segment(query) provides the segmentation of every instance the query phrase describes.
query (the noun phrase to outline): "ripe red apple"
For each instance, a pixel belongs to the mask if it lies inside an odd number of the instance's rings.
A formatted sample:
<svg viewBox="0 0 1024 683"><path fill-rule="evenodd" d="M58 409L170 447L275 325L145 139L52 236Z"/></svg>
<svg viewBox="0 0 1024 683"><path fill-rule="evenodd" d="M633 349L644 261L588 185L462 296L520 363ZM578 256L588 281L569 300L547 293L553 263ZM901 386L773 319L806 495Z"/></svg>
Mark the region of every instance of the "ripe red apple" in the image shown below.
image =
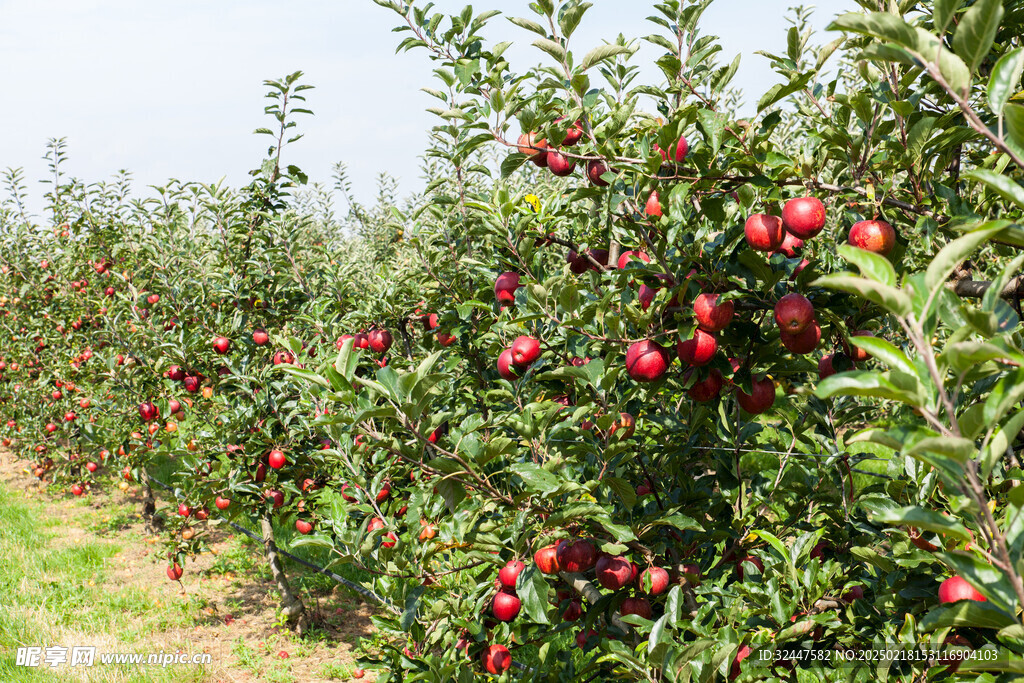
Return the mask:
<svg viewBox="0 0 1024 683"><path fill-rule="evenodd" d="M782 245L784 238L784 230L781 218L764 214L753 214L746 221L744 231L746 241L751 248L758 251L769 252L778 250Z"/></svg>
<svg viewBox="0 0 1024 683"><path fill-rule="evenodd" d="M562 146L575 146L582 137L584 133L581 121L577 120L568 129L565 137L562 143ZM564 117L558 117L554 123L558 123L564 120Z"/></svg>
<svg viewBox="0 0 1024 683"><path fill-rule="evenodd" d="M695 318L701 330L711 333L718 332L728 326L734 315L735 306L733 300L724 301L719 303L720 295L711 293L701 293L694 300L693 307Z"/></svg>
<svg viewBox="0 0 1024 683"><path fill-rule="evenodd" d="M754 415L762 413L768 410L773 404L775 400L775 386L773 381L766 377L759 378L752 378L752 391L750 395L741 390L737 392L737 400L742 408L748 413Z"/></svg>
<svg viewBox="0 0 1024 683"><path fill-rule="evenodd" d="M502 378L510 381L516 379L518 375L513 359L513 353L511 348L504 350L499 356L497 363L499 374Z"/></svg>
<svg viewBox="0 0 1024 683"><path fill-rule="evenodd" d="M799 255L798 249L802 249L804 246L804 241L787 231L777 253L782 253L788 258L794 258Z"/></svg>
<svg viewBox="0 0 1024 683"><path fill-rule="evenodd" d="M504 272L497 277L494 287L495 296L498 302L505 303L514 303L515 299L515 290L521 286L519 273L513 272Z"/></svg>
<svg viewBox="0 0 1024 683"><path fill-rule="evenodd" d="M987 601L986 597L978 591L961 576L954 576L943 581L940 585L938 593L940 602L944 604L957 602L961 600L982 601Z"/></svg>
<svg viewBox="0 0 1024 683"><path fill-rule="evenodd" d="M264 495L265 500L271 500L274 509L280 508L284 502L284 496L282 492L277 490L267 490Z"/></svg>
<svg viewBox="0 0 1024 683"><path fill-rule="evenodd" d="M645 253L640 251L626 251L621 254L618 260L617 265L618 269L624 269L631 260L638 260L647 263L651 261L650 257Z"/></svg>
<svg viewBox="0 0 1024 683"><path fill-rule="evenodd" d="M284 453L280 450L274 449L268 455L268 462L269 466L275 469L280 469L287 463L287 459Z"/></svg>
<svg viewBox="0 0 1024 683"><path fill-rule="evenodd" d="M450 346L456 340L455 336L449 333L445 332L438 332L436 335L436 339L441 346L446 347Z"/></svg>
<svg viewBox="0 0 1024 683"><path fill-rule="evenodd" d="M575 274L581 274L589 270L599 270L586 256L578 254L575 250L571 250L566 257L570 267L570 271ZM588 249L587 253L595 262L607 267L609 255L608 251L603 249Z"/></svg>
<svg viewBox="0 0 1024 683"><path fill-rule="evenodd" d="M80 408L84 409L88 409L91 405L91 402L89 398L82 398L79 402Z"/></svg>
<svg viewBox="0 0 1024 683"><path fill-rule="evenodd" d="M564 177L572 174L575 168L575 161L559 151L548 151L546 160L547 166L554 176Z"/></svg>
<svg viewBox="0 0 1024 683"><path fill-rule="evenodd" d="M168 378L174 381L182 381L185 377L185 372L183 368L177 365L172 365L168 370Z"/></svg>
<svg viewBox="0 0 1024 683"><path fill-rule="evenodd" d="M741 645L733 659L730 669L729 680L733 680L738 677L741 671L741 662L751 654L752 650L748 645Z"/></svg>
<svg viewBox="0 0 1024 683"><path fill-rule="evenodd" d="M86 469L90 472L96 472L100 466L96 462L90 461L86 463Z"/></svg>
<svg viewBox="0 0 1024 683"><path fill-rule="evenodd" d="M864 597L864 591L862 586L857 585L852 587L847 591L842 594L841 598L844 602L851 603Z"/></svg>
<svg viewBox="0 0 1024 683"><path fill-rule="evenodd" d="M668 589L669 581L669 575L667 571L660 567L649 567L640 574L640 585L642 590L650 595L659 595L663 593Z"/></svg>
<svg viewBox="0 0 1024 683"><path fill-rule="evenodd" d="M568 602L561 615L564 621L575 621L581 618L584 613L582 606L582 604L579 599L571 599Z"/></svg>
<svg viewBox="0 0 1024 683"><path fill-rule="evenodd" d="M675 163L684 161L688 153L689 148L687 139L684 136L679 138L679 139L675 145L674 158ZM664 161L669 161L669 152L661 149L656 143L653 148L658 151ZM670 146L669 150L671 151L672 147Z"/></svg>
<svg viewBox="0 0 1024 683"><path fill-rule="evenodd" d="M756 567L759 573L763 573L764 568L763 564L759 558L745 553L736 559L735 569L737 577L740 581L744 581L744 570L743 565L748 563Z"/></svg>
<svg viewBox="0 0 1024 683"><path fill-rule="evenodd" d="M724 379L722 373L716 368L712 368L707 377L694 383L690 388L688 394L690 398L698 402L707 402L713 400L719 396L724 383Z"/></svg>
<svg viewBox="0 0 1024 683"><path fill-rule="evenodd" d="M178 581L183 574L183 570L178 563L175 563L167 568L166 573L169 579L173 581Z"/></svg>
<svg viewBox="0 0 1024 683"><path fill-rule="evenodd" d="M651 619L652 615L652 609L650 604L646 598L642 597L630 597L622 602L620 609L621 616L636 615L646 619Z"/></svg>
<svg viewBox="0 0 1024 683"><path fill-rule="evenodd" d="M138 411L142 419L147 422L158 420L160 416L158 408L150 400L139 405Z"/></svg>
<svg viewBox="0 0 1024 683"><path fill-rule="evenodd" d="M545 574L557 574L561 569L557 556L557 545L550 545L537 550L534 555L534 561L539 570Z"/></svg>
<svg viewBox="0 0 1024 683"><path fill-rule="evenodd" d="M656 191L652 191L647 200L645 206L645 212L648 216L655 217L660 217L664 214L662 208L660 201L659 193Z"/></svg>
<svg viewBox="0 0 1024 683"><path fill-rule="evenodd" d="M170 399L168 402L168 407L169 411L172 415L178 413L182 411L182 404L178 400L174 399Z"/></svg>
<svg viewBox="0 0 1024 683"><path fill-rule="evenodd" d="M821 329L816 319L802 332L792 335L785 332L781 332L780 337L782 344L791 352L797 354L806 354L810 353L816 349L821 339Z"/></svg>
<svg viewBox="0 0 1024 683"><path fill-rule="evenodd" d="M76 483L71 486L71 491L73 495L77 496L81 496L84 494L84 490L82 486Z"/></svg>
<svg viewBox="0 0 1024 683"><path fill-rule="evenodd" d="M517 368L522 369L527 367L539 358L541 354L540 343L536 338L525 336L519 336L512 345L510 350L513 362Z"/></svg>
<svg viewBox="0 0 1024 683"><path fill-rule="evenodd" d="M609 172L609 168L605 162L600 160L590 160L587 165L587 177L593 185L600 187L606 187L609 183L602 178L603 175Z"/></svg>
<svg viewBox="0 0 1024 683"><path fill-rule="evenodd" d="M227 337L219 336L214 340L213 345L215 351L219 354L225 354L228 352L230 345L230 341Z"/></svg>
<svg viewBox="0 0 1024 683"><path fill-rule="evenodd" d="M365 670L361 668L353 669L352 677L356 679L360 679L364 678L365 674Z"/></svg>
<svg viewBox="0 0 1024 683"><path fill-rule="evenodd" d="M505 589L496 593L493 599L491 611L494 617L500 621L508 623L512 621L519 615L521 608L521 601L512 589Z"/></svg>
<svg viewBox="0 0 1024 683"><path fill-rule="evenodd" d="M310 521L303 519L298 519L295 523L295 527L298 532L304 535L308 535L313 531L314 525Z"/></svg>
<svg viewBox="0 0 1024 683"><path fill-rule="evenodd" d="M597 560L597 549L589 540L583 539L565 540L559 542L556 547L556 556L558 564L562 571L573 572L584 572L594 566Z"/></svg>
<svg viewBox="0 0 1024 683"><path fill-rule="evenodd" d="M518 139L518 151L529 156L531 160L538 166L545 167L547 162L546 156L546 152L548 145L545 139L538 139L535 132L521 134Z"/></svg>
<svg viewBox="0 0 1024 683"><path fill-rule="evenodd" d="M815 237L824 228L826 221L826 213L825 208L821 201L814 197L803 197L789 200L783 207L782 218L785 230L798 238L805 240Z"/></svg>
<svg viewBox="0 0 1024 683"><path fill-rule="evenodd" d="M192 514L192 508L184 503L179 504L178 512L179 516L186 517L190 517Z"/></svg>
<svg viewBox="0 0 1024 683"><path fill-rule="evenodd" d="M849 244L886 257L895 246L896 236L893 228L887 221L873 220L856 222L852 227L849 234Z"/></svg>
<svg viewBox="0 0 1024 683"><path fill-rule="evenodd" d="M512 660L509 650L505 646L498 644L492 644L482 651L481 656L481 660L486 671L491 674L496 675L500 675L510 668Z"/></svg>
<svg viewBox="0 0 1024 683"><path fill-rule="evenodd" d="M642 340L632 344L626 352L626 366L627 372L632 379L639 382L652 382L661 378L666 372L672 360L668 349L651 340Z"/></svg>
<svg viewBox="0 0 1024 683"><path fill-rule="evenodd" d="M585 651L587 642L590 638L595 638L599 636L598 631L591 629L585 631L581 630L576 636L575 641L578 648Z"/></svg>
<svg viewBox="0 0 1024 683"><path fill-rule="evenodd" d="M798 293L789 293L782 297L776 304L774 308L774 318L780 330L793 336L802 332L815 320L814 305L805 297Z"/></svg>
<svg viewBox="0 0 1024 683"><path fill-rule="evenodd" d="M635 577L635 567L632 562L621 556L603 555L596 561L596 577L603 587L610 590L617 590L629 584Z"/></svg>
<svg viewBox="0 0 1024 683"><path fill-rule="evenodd" d="M692 367L696 367L704 365L711 361L718 348L717 340L714 335L697 328L690 339L677 342L677 355L683 363Z"/></svg>
<svg viewBox="0 0 1024 683"><path fill-rule="evenodd" d="M380 353L384 353L388 351L392 345L393 341L393 337L389 331L384 329L374 329L368 335L368 342L371 349L375 352Z"/></svg>
<svg viewBox="0 0 1024 683"><path fill-rule="evenodd" d="M294 356L290 351L280 350L275 353L272 360L274 365L287 364L294 363Z"/></svg>
<svg viewBox="0 0 1024 683"><path fill-rule="evenodd" d="M635 432L635 418L630 413L620 412L619 419L611 424L606 435L610 439L617 433L622 430L618 438L622 440L631 438Z"/></svg>
<svg viewBox="0 0 1024 683"><path fill-rule="evenodd" d="M215 497L215 505L218 509L223 511L229 507L231 503L231 500L220 496Z"/></svg>
<svg viewBox="0 0 1024 683"><path fill-rule="evenodd" d="M518 560L511 560L498 572L498 579L503 587L511 589L515 589L518 576L522 572L525 567L524 563Z"/></svg>
<svg viewBox="0 0 1024 683"><path fill-rule="evenodd" d="M253 332L253 342L258 346L263 346L269 343L269 335L264 329L258 329Z"/></svg>
<svg viewBox="0 0 1024 683"><path fill-rule="evenodd" d="M870 359L871 355L865 350L855 345L849 344L847 340L843 340L843 349L846 355L854 362L864 362ZM868 330L858 330L850 334L850 337L874 337L873 333Z"/></svg>
<svg viewBox="0 0 1024 683"><path fill-rule="evenodd" d="M199 390L201 381L199 377L195 375L186 375L183 380L183 385L187 392L194 393Z"/></svg>

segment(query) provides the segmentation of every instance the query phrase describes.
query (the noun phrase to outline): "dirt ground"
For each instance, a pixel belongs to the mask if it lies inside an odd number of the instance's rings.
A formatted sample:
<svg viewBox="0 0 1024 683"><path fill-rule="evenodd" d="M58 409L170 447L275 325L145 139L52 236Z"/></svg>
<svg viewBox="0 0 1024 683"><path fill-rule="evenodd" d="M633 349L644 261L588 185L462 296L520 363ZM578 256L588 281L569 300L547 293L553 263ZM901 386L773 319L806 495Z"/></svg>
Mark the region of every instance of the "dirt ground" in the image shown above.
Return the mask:
<svg viewBox="0 0 1024 683"><path fill-rule="evenodd" d="M143 633L132 643L113 634L80 632L74 644L97 645L103 652L156 652L181 651L212 654L212 664L183 678L228 683L248 681L299 682L353 680L355 648L373 638L372 608L341 586L326 592L301 595L314 618L315 630L301 638L275 622L277 605L270 595L276 589L262 569L262 559L251 546L244 547L238 535L216 529L209 536L210 551L190 561L180 583L168 580L159 538L147 533L140 515L134 514L142 509L140 489L93 491L84 499L95 514L82 515L82 500L71 500L49 491L29 473L26 461L16 461L10 453L0 451L0 481L11 492L18 492L42 505L42 515L57 522L60 531L51 541L51 546L72 548L82 543L115 543L121 550L107 561L101 580L103 589L147 596L155 606L186 618L169 618L167 628ZM128 501L132 512L113 519L103 513ZM367 671L363 680L374 681L373 672ZM297 571L293 564L285 567L290 573ZM95 523L105 525L97 535ZM120 633L132 631L130 623ZM124 680L117 678L89 680Z"/></svg>

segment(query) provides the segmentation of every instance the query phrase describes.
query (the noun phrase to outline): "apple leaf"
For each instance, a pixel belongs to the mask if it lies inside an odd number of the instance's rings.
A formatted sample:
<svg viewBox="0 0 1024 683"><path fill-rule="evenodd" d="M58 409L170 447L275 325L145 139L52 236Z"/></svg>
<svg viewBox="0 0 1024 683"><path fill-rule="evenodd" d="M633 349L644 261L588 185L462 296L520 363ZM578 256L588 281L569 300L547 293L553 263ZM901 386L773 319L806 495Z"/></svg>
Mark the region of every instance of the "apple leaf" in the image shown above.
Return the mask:
<svg viewBox="0 0 1024 683"><path fill-rule="evenodd" d="M516 592L522 603L523 608L532 621L544 624L550 623L547 615L550 585L543 575L535 565L530 565L521 572L517 578Z"/></svg>
<svg viewBox="0 0 1024 683"><path fill-rule="evenodd" d="M997 115L1002 115L1004 108L1016 90L1024 73L1024 48L1016 48L1003 55L993 68L989 81L987 92L990 110Z"/></svg>
<svg viewBox="0 0 1024 683"><path fill-rule="evenodd" d="M915 506L908 506L903 508L881 511L871 516L873 521L895 526L906 525L915 527L929 532L947 534L964 541L970 541L971 537L966 528L960 523L939 512Z"/></svg>
<svg viewBox="0 0 1024 683"><path fill-rule="evenodd" d="M954 36L953 45L955 53L968 64L970 73L975 73L991 48L1004 13L1001 0L977 0L963 15Z"/></svg>
<svg viewBox="0 0 1024 683"><path fill-rule="evenodd" d="M585 55L582 61L582 68L586 70L607 59L623 54L627 54L630 50L624 46L618 45L602 45L592 50Z"/></svg>

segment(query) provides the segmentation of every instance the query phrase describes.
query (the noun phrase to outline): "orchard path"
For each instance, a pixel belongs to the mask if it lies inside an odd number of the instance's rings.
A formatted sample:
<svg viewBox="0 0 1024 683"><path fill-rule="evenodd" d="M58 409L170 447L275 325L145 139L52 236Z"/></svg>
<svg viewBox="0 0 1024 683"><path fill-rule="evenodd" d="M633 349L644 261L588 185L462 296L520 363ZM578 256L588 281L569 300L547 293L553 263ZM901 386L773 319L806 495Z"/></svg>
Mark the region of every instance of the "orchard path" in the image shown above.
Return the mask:
<svg viewBox="0 0 1024 683"><path fill-rule="evenodd" d="M26 645L95 645L100 652L165 652L210 653L212 665L171 665L165 669L95 664L92 668L14 668L9 642L0 631L0 677L6 681L185 681L227 683L258 681L280 683L353 680L357 647L372 648L371 608L341 587L303 591L302 597L314 617L315 628L303 639L275 623L274 587L256 546L242 536L215 528L209 533L209 551L188 562L180 584L167 579L162 539L147 533L141 518L141 492L136 485L124 492L113 486L77 498L56 488L48 490L29 471L29 464L0 449L0 504L19 509L40 538L39 546L24 550L6 548L5 562L22 563L26 569L17 582L17 594L35 597L0 599L0 610L10 610L8 623L17 624L23 639L39 638ZM32 573L29 567L55 567L53 572ZM300 574L294 564L285 564L290 577ZM76 568L79 556L95 563ZM0 583L9 578L0 571ZM363 680L375 680L372 671Z"/></svg>

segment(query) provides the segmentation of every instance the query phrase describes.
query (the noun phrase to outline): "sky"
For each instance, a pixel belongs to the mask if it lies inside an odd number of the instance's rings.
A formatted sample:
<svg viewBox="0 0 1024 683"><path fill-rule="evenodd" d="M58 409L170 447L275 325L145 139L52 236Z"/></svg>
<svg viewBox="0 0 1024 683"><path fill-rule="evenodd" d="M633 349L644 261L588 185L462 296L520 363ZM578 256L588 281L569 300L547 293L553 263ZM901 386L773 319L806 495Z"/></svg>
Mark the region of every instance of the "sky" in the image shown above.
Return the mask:
<svg viewBox="0 0 1024 683"><path fill-rule="evenodd" d="M0 80L6 93L0 111L0 168L23 167L30 190L29 210L40 215L47 167L43 158L48 138L67 137L68 173L89 182L107 180L123 168L133 172L136 195L148 195L145 185L161 185L169 178L244 185L266 151L268 138L252 135L253 129L273 123L263 112L266 80L301 70L314 89L305 93L314 117L299 117L299 129L306 137L286 152L286 162L298 165L312 180L329 183L333 163L345 161L357 200L371 202L375 194L377 174L384 170L399 179L401 192L415 192L425 185L418 166L436 117L424 110L436 102L419 88L432 87L431 62L423 49L396 54L395 48L406 34L392 32L401 17L369 0L179 0L173 4L131 0L0 0ZM721 36L721 63L743 53L735 85L748 94L748 107L778 79L758 50L785 53L787 9L796 0L717 0L701 19L703 33ZM580 55L621 33L630 38L650 34L657 28L644 18L653 14L654 0L595 0L569 47ZM506 56L520 73L549 58L531 45L534 35L497 16L483 33L491 41L514 40ZM834 15L855 9L855 0L819 0L813 20L818 45L833 39L823 31ZM531 16L525 0L477 0L474 10L497 9L510 16ZM660 74L652 64L662 50L645 43L635 61L643 66L641 80L658 82ZM435 0L436 9L458 13L466 2Z"/></svg>

